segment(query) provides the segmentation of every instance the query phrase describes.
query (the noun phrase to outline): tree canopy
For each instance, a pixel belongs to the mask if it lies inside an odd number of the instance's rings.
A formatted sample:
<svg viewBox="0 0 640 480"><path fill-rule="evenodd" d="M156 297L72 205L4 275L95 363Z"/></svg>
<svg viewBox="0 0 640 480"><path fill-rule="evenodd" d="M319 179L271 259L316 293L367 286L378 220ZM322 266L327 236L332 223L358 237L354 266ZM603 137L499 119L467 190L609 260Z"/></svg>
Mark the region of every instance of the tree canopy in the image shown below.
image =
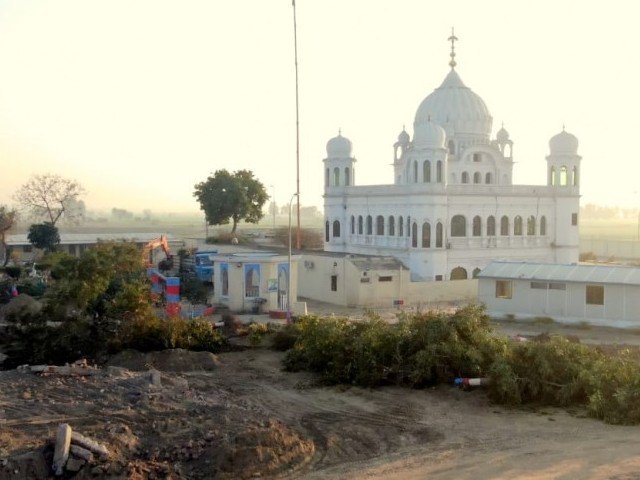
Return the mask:
<svg viewBox="0 0 640 480"><path fill-rule="evenodd" d="M238 222L242 220L251 223L257 223L263 216L263 207L269 197L263 184L255 178L252 172L247 170L240 170L230 173L225 169L218 170L205 181L195 185L194 195L200 204L200 208L205 212L206 220L209 225L224 225L232 221L233 225L231 233L235 233Z"/></svg>
<svg viewBox="0 0 640 480"><path fill-rule="evenodd" d="M6 242L6 235L14 226L17 220L18 215L16 210L0 204L0 246L1 250L0 252L4 257L3 263L5 266L8 262L9 256L8 248Z"/></svg>
<svg viewBox="0 0 640 480"><path fill-rule="evenodd" d="M40 224L34 224L30 226L27 239L37 248L50 252L54 251L56 247L60 242L60 238L58 228L51 223L47 222Z"/></svg>
<svg viewBox="0 0 640 480"><path fill-rule="evenodd" d="M79 200L80 196L84 194L85 190L77 180L64 178L54 174L33 175L16 193L14 197L18 204L35 217L44 219L53 226L63 217L69 220L76 220L82 217L84 210L84 203Z"/></svg>

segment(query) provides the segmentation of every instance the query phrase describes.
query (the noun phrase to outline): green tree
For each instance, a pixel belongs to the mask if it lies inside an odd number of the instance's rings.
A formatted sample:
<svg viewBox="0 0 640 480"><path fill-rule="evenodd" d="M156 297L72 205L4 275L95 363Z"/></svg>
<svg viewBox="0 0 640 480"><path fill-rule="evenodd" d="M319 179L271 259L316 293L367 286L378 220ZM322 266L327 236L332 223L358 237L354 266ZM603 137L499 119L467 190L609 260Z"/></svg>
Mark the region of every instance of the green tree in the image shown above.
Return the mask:
<svg viewBox="0 0 640 480"><path fill-rule="evenodd" d="M29 229L28 236L28 240L37 248L50 252L54 251L60 242L60 238L58 229L54 224L47 222L40 224L32 224Z"/></svg>
<svg viewBox="0 0 640 480"><path fill-rule="evenodd" d="M18 204L37 218L45 218L53 227L63 217L71 221L81 218L84 213L84 204L78 199L85 193L84 189L79 182L52 174L33 175L16 193L14 197Z"/></svg>
<svg viewBox="0 0 640 480"><path fill-rule="evenodd" d="M246 170L241 170L230 173L225 169L217 171L205 181L195 185L194 195L200 204L200 208L205 212L206 220L209 225L225 225L232 221L233 225L231 233L235 233L239 221L243 220L250 223L257 223L263 216L263 207L269 197L263 184L253 176L253 172Z"/></svg>
<svg viewBox="0 0 640 480"><path fill-rule="evenodd" d="M6 266L9 259L9 250L6 241L6 234L14 227L17 220L17 211L6 206L0 205L0 247L4 256L3 265Z"/></svg>

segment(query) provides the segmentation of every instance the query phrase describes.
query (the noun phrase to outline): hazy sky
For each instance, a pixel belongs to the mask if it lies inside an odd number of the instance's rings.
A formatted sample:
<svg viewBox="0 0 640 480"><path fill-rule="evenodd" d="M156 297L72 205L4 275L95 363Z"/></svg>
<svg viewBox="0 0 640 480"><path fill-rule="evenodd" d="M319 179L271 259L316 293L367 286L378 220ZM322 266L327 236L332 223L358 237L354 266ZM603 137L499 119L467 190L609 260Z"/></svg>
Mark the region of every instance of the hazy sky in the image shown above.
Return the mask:
<svg viewBox="0 0 640 480"><path fill-rule="evenodd" d="M89 192L85 199L89 208L123 207L136 210L197 210L192 186L217 169L251 169L266 186L274 185L277 203L286 203L295 189L295 123L292 6L290 0L189 1L185 0L0 0L0 203L9 202L14 191L33 173L51 172L79 179ZM639 161L633 147L640 132L640 70L638 63L640 1L539 1L311 0L297 0L300 83L301 175L302 204L321 205L325 143L341 129L354 145L357 184L392 182L392 146L404 123L412 136L414 114L422 99L438 87L448 72L450 27L456 26L458 71L463 81L484 99L494 119L494 135L503 121L514 142L515 183L544 183L549 138L565 126L580 139L583 202L640 205Z"/></svg>

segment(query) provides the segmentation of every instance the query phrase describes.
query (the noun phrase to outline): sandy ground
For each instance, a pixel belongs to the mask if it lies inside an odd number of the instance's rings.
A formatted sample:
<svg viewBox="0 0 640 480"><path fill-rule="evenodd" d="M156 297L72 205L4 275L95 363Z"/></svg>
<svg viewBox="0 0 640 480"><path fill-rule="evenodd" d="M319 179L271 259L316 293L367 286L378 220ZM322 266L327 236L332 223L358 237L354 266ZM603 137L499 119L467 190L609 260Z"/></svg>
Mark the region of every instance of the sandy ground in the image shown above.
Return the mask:
<svg viewBox="0 0 640 480"><path fill-rule="evenodd" d="M515 410L491 405L480 391L466 392L447 386L424 390L388 387L371 390L359 388L319 386L311 374L281 372L282 354L261 348L218 355L218 359L192 358L183 351L175 363L170 355L161 360L147 358L142 365L164 367L161 387L150 386L146 373L119 368L104 368L102 374L84 379L44 377L10 371L0 373L0 478L38 478L26 463L15 462L16 455L41 450L59 422L67 422L75 429L106 444L113 451L111 460L85 466L75 478L242 478L379 479L466 479L489 478L510 479L573 478L640 479L640 427L611 426L588 418L579 410L570 411L553 409ZM186 364L209 371L168 372L174 366L184 370ZM123 360L135 369L141 361Z"/></svg>

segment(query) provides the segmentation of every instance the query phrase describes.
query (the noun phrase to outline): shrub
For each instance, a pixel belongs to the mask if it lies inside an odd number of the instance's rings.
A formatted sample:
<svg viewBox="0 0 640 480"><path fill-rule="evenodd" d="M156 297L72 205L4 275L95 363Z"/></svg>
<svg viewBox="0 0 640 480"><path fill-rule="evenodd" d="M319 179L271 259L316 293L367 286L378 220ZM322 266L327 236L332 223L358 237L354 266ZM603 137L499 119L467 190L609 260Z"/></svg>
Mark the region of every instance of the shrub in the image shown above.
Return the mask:
<svg viewBox="0 0 640 480"><path fill-rule="evenodd" d="M219 352L226 344L226 340L219 331L215 329L211 322L207 320L197 318L187 322L187 343L188 347L183 347L191 350L198 351Z"/></svg>
<svg viewBox="0 0 640 480"><path fill-rule="evenodd" d="M361 322L353 322L343 318L306 316L288 331L287 341L294 343L282 362L287 370L306 370L317 372L325 382L355 384L369 387L391 383L414 387L440 383L450 383L456 377L489 377L488 395L494 402L511 405L531 404L561 406L577 405L585 407L590 415L610 423L640 424L640 361L637 350L610 351L581 344L573 339L545 334L525 343L514 343L492 331L488 318L481 307L471 306L459 310L452 315L430 312L403 316L397 325L391 325L377 318L370 318Z"/></svg>
<svg viewBox="0 0 640 480"><path fill-rule="evenodd" d="M298 338L298 331L296 325L298 324L290 324L278 329L277 329L272 338L272 349L279 351L285 351L289 350L293 348Z"/></svg>
<svg viewBox="0 0 640 480"><path fill-rule="evenodd" d="M301 228L300 232L301 242L301 249L310 250L321 250L324 244L322 230L318 228ZM288 227L280 227L275 230L274 239L277 242L285 246L288 246L289 236L289 231ZM295 245L296 234L295 227L292 231L292 245Z"/></svg>
<svg viewBox="0 0 640 480"><path fill-rule="evenodd" d="M4 272L10 277L14 279L19 279L22 273L22 268L19 266L7 266L5 267L4 268Z"/></svg>
<svg viewBox="0 0 640 480"><path fill-rule="evenodd" d="M268 324L260 323L251 323L246 330L249 339L250 345L257 346L261 344L264 336L269 333L270 329Z"/></svg>

